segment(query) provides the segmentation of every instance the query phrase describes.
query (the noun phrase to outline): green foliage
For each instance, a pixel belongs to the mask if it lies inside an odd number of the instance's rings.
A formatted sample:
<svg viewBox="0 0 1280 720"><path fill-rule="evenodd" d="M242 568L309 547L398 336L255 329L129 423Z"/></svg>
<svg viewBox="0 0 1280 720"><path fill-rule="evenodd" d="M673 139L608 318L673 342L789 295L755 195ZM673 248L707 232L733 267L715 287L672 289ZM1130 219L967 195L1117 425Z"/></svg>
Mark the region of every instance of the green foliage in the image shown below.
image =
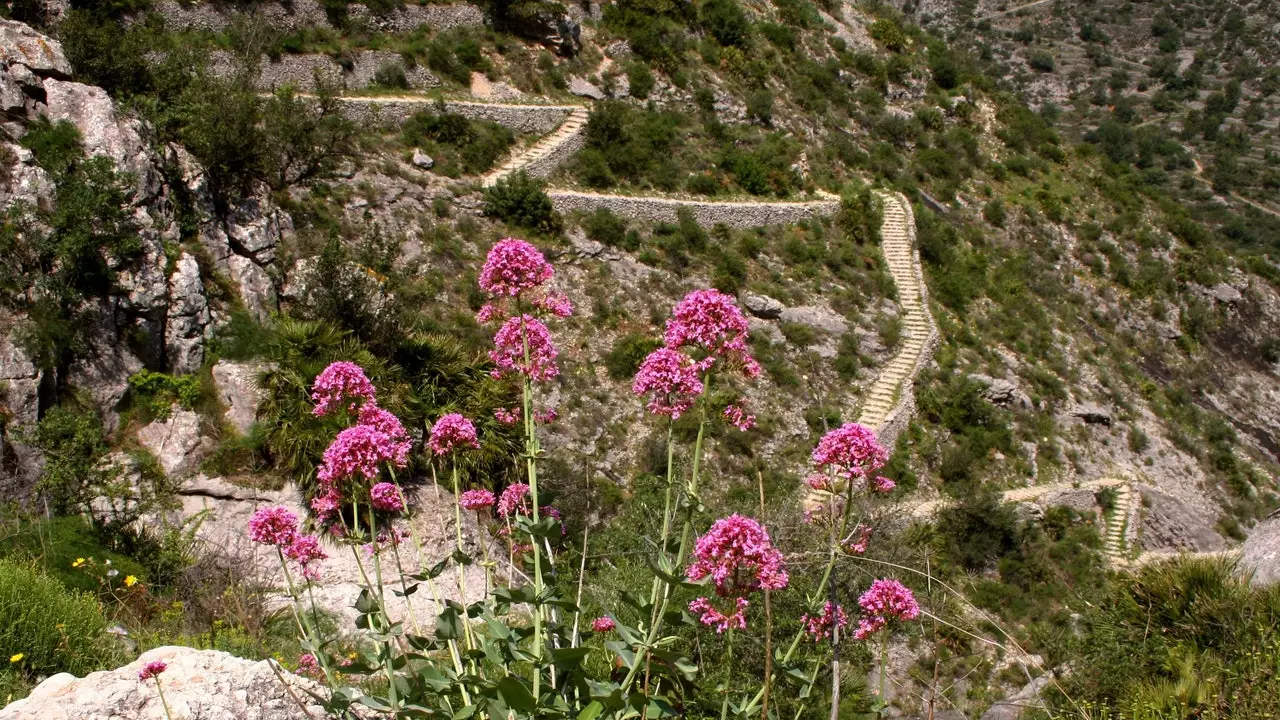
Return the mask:
<svg viewBox="0 0 1280 720"><path fill-rule="evenodd" d="M629 380L633 378L641 363L648 355L662 345L661 341L650 334L632 333L620 337L606 355L604 361L610 377L616 380Z"/></svg>
<svg viewBox="0 0 1280 720"><path fill-rule="evenodd" d="M162 418L167 416L171 406L175 403L188 410L194 409L201 399L201 386L199 378L192 375L176 376L150 371L145 369L131 376L128 381L134 406L144 409L150 418Z"/></svg>
<svg viewBox="0 0 1280 720"><path fill-rule="evenodd" d="M626 64L626 71L630 95L638 99L646 99L653 90L655 83L654 75L647 65L633 61Z"/></svg>
<svg viewBox="0 0 1280 720"><path fill-rule="evenodd" d="M1134 579L1114 587L1083 609L1080 632L1066 637L1059 653L1074 669L1062 684L1062 691L1049 694L1054 708L1064 708L1083 702L1127 716L1158 718L1274 718L1280 711L1280 668L1274 663L1280 648L1280 587L1254 588L1224 560L1190 558L1145 566Z"/></svg>
<svg viewBox="0 0 1280 720"><path fill-rule="evenodd" d="M470 120L460 114L444 112L442 106L436 113L420 112L409 118L402 128L401 139L406 146L423 148L435 160L434 171L455 179L464 175L478 175L492 168L498 159L505 155L515 140L513 132L494 122Z"/></svg>
<svg viewBox="0 0 1280 720"><path fill-rule="evenodd" d="M604 26L626 38L634 52L642 59L670 73L680 68L686 45L685 28L693 22L693 3L681 3L674 0L622 0L604 6Z"/></svg>
<svg viewBox="0 0 1280 720"><path fill-rule="evenodd" d="M427 48L427 64L429 68L461 85L469 85L471 72L485 72L490 67L477 40L465 29L460 28L439 34L430 43Z"/></svg>
<svg viewBox="0 0 1280 720"><path fill-rule="evenodd" d="M765 89L760 89L753 92L747 97L746 108L748 117L767 127L772 125L774 98L773 94Z"/></svg>
<svg viewBox="0 0 1280 720"><path fill-rule="evenodd" d="M22 140L55 182L55 202L52 207L31 208L17 206L0 216L0 250L8 260L0 271L0 304L27 314L27 321L19 328L18 339L40 368L61 371L86 350L96 308L86 301L104 297L114 289L116 268L126 266L137 257L142 247L127 207L130 197L125 178L115 174L110 160L100 157L84 160L75 127L63 120L54 125L42 120L32 124Z"/></svg>
<svg viewBox="0 0 1280 720"><path fill-rule="evenodd" d="M900 24L891 18L879 18L869 27L869 35L893 52L901 52L906 49L908 42L907 36Z"/></svg>
<svg viewBox="0 0 1280 720"><path fill-rule="evenodd" d="M33 681L60 672L68 672L80 676L101 669L116 660L118 653L113 648L106 632L107 624L99 605L91 595L68 590L58 582L26 564L8 559L0 559L0 645L6 653L21 654L21 659L12 665L27 678Z"/></svg>
<svg viewBox="0 0 1280 720"><path fill-rule="evenodd" d="M604 101L593 108L586 127L587 148L579 156L577 174L589 185L596 187L609 187L619 178L638 184L649 184L659 188L672 189L677 178L676 166L672 155L680 136L679 130L685 119L677 113L651 109L637 110L619 101Z"/></svg>
<svg viewBox="0 0 1280 720"><path fill-rule="evenodd" d="M698 5L698 17L700 24L723 46L743 46L748 42L751 32L751 23L743 9L736 0L702 0Z"/></svg>
<svg viewBox="0 0 1280 720"><path fill-rule="evenodd" d="M484 192L484 214L529 230L548 233L557 232L562 223L545 191L543 182L521 171L502 178Z"/></svg>
<svg viewBox="0 0 1280 720"><path fill-rule="evenodd" d="M1037 50L1030 53L1027 58L1028 66L1032 69L1042 73L1052 73L1055 69L1055 61L1053 55L1046 51Z"/></svg>
<svg viewBox="0 0 1280 720"><path fill-rule="evenodd" d="M639 237L634 231L628 232L628 221L624 218L620 217L607 208L602 207L583 218L581 224L586 236L590 239L612 247L619 247L633 251L639 248Z"/></svg>
<svg viewBox="0 0 1280 720"><path fill-rule="evenodd" d="M28 521L19 520L14 528L6 528L5 544L0 556L6 559L36 565L41 572L73 591L94 594L119 588L125 578L131 575L142 581L149 580L149 573L143 565L128 555L114 550L105 543L100 533L78 515ZM118 573L105 589L100 577L90 572L84 564L90 560L104 567L107 562Z"/></svg>

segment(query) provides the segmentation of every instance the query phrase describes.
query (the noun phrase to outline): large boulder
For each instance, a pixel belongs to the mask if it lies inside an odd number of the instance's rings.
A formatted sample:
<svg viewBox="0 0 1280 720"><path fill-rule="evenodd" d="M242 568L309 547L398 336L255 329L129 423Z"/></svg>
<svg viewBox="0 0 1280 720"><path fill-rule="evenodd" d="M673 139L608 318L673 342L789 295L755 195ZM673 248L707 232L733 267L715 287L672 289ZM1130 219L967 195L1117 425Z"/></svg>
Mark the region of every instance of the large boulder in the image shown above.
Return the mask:
<svg viewBox="0 0 1280 720"><path fill-rule="evenodd" d="M153 681L139 681L138 673L149 662L162 661L168 665L159 678L172 718L202 718L206 720L313 720L327 715L311 698L311 693L324 694L321 684L289 673L272 661L250 661L219 651L167 646L150 650L131 663L115 670L95 672L81 679L65 673L47 678L26 697L0 710L0 720L166 720L167 714Z"/></svg>
<svg viewBox="0 0 1280 720"><path fill-rule="evenodd" d="M167 361L171 372L182 374L194 373L201 368L204 358L204 342L211 333L211 314L207 297L202 283L198 264L194 256L188 253L183 253L176 264L176 270L169 280L168 287L169 301L165 337Z"/></svg>
<svg viewBox="0 0 1280 720"><path fill-rule="evenodd" d="M177 477L194 469L198 463L204 441L201 432L199 415L193 411L182 409L175 406L166 418L156 420L138 430L137 439L156 459L168 477Z"/></svg>
<svg viewBox="0 0 1280 720"><path fill-rule="evenodd" d="M1280 583L1280 516L1274 516L1256 526L1243 544L1240 568L1252 573L1252 584L1260 587Z"/></svg>
<svg viewBox="0 0 1280 720"><path fill-rule="evenodd" d="M258 384L258 377L270 368L270 364L259 362L240 362L221 360L211 369L219 400L226 408L224 419L243 435L247 435L256 419L258 408L262 399L262 392Z"/></svg>

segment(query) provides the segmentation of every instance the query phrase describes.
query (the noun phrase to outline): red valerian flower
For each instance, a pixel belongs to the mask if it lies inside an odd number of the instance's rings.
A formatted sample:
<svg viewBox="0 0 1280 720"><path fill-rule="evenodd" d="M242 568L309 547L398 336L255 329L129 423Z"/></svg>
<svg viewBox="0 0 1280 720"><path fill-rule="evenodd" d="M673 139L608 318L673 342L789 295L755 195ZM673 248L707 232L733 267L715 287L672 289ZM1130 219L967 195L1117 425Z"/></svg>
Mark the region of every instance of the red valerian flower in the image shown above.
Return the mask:
<svg viewBox="0 0 1280 720"><path fill-rule="evenodd" d="M322 484L332 485L345 478L359 475L371 480L377 477L382 463L387 463L395 467L404 467L408 461L409 443L398 442L377 428L367 425L355 425L340 432L323 455L322 464L316 475Z"/></svg>
<svg viewBox="0 0 1280 720"><path fill-rule="evenodd" d="M548 282L554 277L554 270L537 248L525 241L514 238L503 238L490 250L478 279L481 289L493 296L515 297Z"/></svg>
<svg viewBox="0 0 1280 720"><path fill-rule="evenodd" d="M376 403L376 390L359 365L343 360L329 365L318 375L313 385L312 401L316 403L313 414L323 416L344 407L351 412L364 405Z"/></svg>
<svg viewBox="0 0 1280 720"><path fill-rule="evenodd" d="M438 419L431 429L428 445L433 453L438 456L445 456L464 449L476 449L480 447L475 426L470 420L457 413L449 413Z"/></svg>
<svg viewBox="0 0 1280 720"><path fill-rule="evenodd" d="M920 610L912 592L896 579L877 579L872 585L859 599L859 604L866 615L860 622L855 634L856 639L862 640L886 626L891 620L912 620L919 616Z"/></svg>
<svg viewBox="0 0 1280 720"><path fill-rule="evenodd" d="M601 633L613 631L616 627L615 621L612 618L605 616L595 618L592 622L592 629L594 632Z"/></svg>
<svg viewBox="0 0 1280 720"><path fill-rule="evenodd" d="M693 346L703 349L709 356L734 358L749 357L746 345L749 324L738 307L733 297L714 289L705 289L691 292L677 304L667 324L664 338L666 346L673 349L685 346Z"/></svg>
<svg viewBox="0 0 1280 720"><path fill-rule="evenodd" d="M167 669L167 662L160 660L157 660L146 663L142 669L138 674L139 681L144 681L156 678Z"/></svg>
<svg viewBox="0 0 1280 720"><path fill-rule="evenodd" d="M531 315L525 315L509 318L496 333L494 339L495 349L489 352L489 357L496 367L490 373L496 380L511 374L522 374L537 382L544 382L558 376L560 371L556 362L558 351L551 338L550 332L542 322ZM526 345L528 354L527 362L525 357Z"/></svg>
<svg viewBox="0 0 1280 720"><path fill-rule="evenodd" d="M812 455L812 459L817 469L833 469L839 476L851 479L858 478L870 478L888 461L889 453L879 442L873 429L858 423L848 423L827 433L819 442Z"/></svg>
<svg viewBox="0 0 1280 720"><path fill-rule="evenodd" d="M653 351L642 362L633 381L632 392L637 395L650 397L646 407L652 413L676 419L692 408L697 397L703 393L705 387L699 376L701 367L686 355L672 348L663 347Z"/></svg>
<svg viewBox="0 0 1280 720"><path fill-rule="evenodd" d="M694 554L695 560L688 569L687 577L694 582L710 576L718 593L723 596L746 593L762 589L778 590L787 587L788 578L782 553L772 545L769 535L762 525L754 519L735 514L716 521L707 533L697 539Z"/></svg>
<svg viewBox="0 0 1280 720"><path fill-rule="evenodd" d="M248 522L248 531L250 539L255 543L285 547L292 543L297 535L299 524L298 516L282 506L273 506L257 509Z"/></svg>
<svg viewBox="0 0 1280 720"><path fill-rule="evenodd" d="M490 491L485 489L473 489L462 493L459 500L459 504L465 509L475 511L493 507L496 502L495 494Z"/></svg>
<svg viewBox="0 0 1280 720"><path fill-rule="evenodd" d="M689 607L690 612L698 615L699 621L704 625L715 628L718 634L730 629L746 629L745 612L750 603L744 598L740 597L734 598L734 607L731 611L726 613L715 607L708 598L700 597L690 602Z"/></svg>
<svg viewBox="0 0 1280 720"><path fill-rule="evenodd" d="M530 489L529 485L524 483L515 483L505 488L498 502L497 508L499 516L507 518L517 514L529 515L529 506L527 500Z"/></svg>
<svg viewBox="0 0 1280 720"><path fill-rule="evenodd" d="M746 412L743 401L739 401L729 405L725 408L724 413L725 418L733 425L743 432L750 430L756 426L756 416Z"/></svg>
<svg viewBox="0 0 1280 720"><path fill-rule="evenodd" d="M817 615L812 615L805 614L801 619L806 631L815 642L834 637L835 630L845 628L848 624L848 619L843 607L828 601L824 605L823 610Z"/></svg>
<svg viewBox="0 0 1280 720"><path fill-rule="evenodd" d="M404 503L398 488L393 483L385 482L379 482L372 487L370 493L372 506L378 510L389 512L399 512L404 510Z"/></svg>

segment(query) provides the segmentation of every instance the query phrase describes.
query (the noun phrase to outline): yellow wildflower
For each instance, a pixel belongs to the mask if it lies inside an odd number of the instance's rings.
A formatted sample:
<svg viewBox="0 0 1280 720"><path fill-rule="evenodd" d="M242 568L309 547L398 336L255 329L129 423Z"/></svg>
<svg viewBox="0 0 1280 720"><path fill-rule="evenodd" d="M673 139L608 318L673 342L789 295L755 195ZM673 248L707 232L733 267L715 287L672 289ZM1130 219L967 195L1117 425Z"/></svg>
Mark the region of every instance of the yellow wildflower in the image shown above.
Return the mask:
<svg viewBox="0 0 1280 720"><path fill-rule="evenodd" d="M22 653L18 653L10 656L10 663L16 663L22 660L25 654Z"/></svg>
<svg viewBox="0 0 1280 720"><path fill-rule="evenodd" d="M138 582L136 576L129 575L125 577L124 583L127 587L131 587Z"/></svg>
<svg viewBox="0 0 1280 720"><path fill-rule="evenodd" d="M85 563L85 558L79 557L73 562L72 567L77 568L81 566Z"/></svg>

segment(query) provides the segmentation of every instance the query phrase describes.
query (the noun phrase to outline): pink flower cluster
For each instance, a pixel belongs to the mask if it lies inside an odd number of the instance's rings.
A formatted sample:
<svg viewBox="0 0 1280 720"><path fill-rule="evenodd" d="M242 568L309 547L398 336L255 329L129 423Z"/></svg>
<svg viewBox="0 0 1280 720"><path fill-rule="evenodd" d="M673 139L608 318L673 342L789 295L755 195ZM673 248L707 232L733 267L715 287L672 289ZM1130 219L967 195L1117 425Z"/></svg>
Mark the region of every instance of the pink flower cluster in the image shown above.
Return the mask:
<svg viewBox="0 0 1280 720"><path fill-rule="evenodd" d="M703 368L683 353L668 347L661 347L649 354L640 365L632 386L632 392L639 396L651 396L646 408L652 413L677 419L692 407L697 397L703 393L704 386L699 376Z"/></svg>
<svg viewBox="0 0 1280 720"><path fill-rule="evenodd" d="M139 681L144 681L156 678L167 669L167 662L160 660L151 661L144 665L143 669L139 671L138 676Z"/></svg>
<svg viewBox="0 0 1280 720"><path fill-rule="evenodd" d="M379 531L373 543L368 543L363 546L365 553L370 556L377 554L386 549L392 548L400 545L407 536L404 531L396 527L393 527L388 530L384 529Z"/></svg>
<svg viewBox="0 0 1280 720"><path fill-rule="evenodd" d="M461 450L480 448L476 429L472 422L460 414L456 413L451 413L440 417L431 429L428 445L432 452L438 456L446 456Z"/></svg>
<svg viewBox="0 0 1280 720"><path fill-rule="evenodd" d="M677 304L667 324L664 338L666 347L675 348L690 346L702 349L708 356L744 360L751 359L746 344L749 324L732 297L715 289L705 289L691 292ZM760 368L751 360L756 375Z"/></svg>
<svg viewBox="0 0 1280 720"><path fill-rule="evenodd" d="M290 545L283 549L284 556L298 564L303 579L314 581L319 579L319 562L329 557L320 545L318 537L309 535L298 535Z"/></svg>
<svg viewBox="0 0 1280 720"><path fill-rule="evenodd" d="M329 365L318 375L313 385L312 401L316 403L313 414L320 416L326 415L344 407L349 411L354 411L362 405L376 403L376 390L359 365L344 360Z"/></svg>
<svg viewBox="0 0 1280 720"><path fill-rule="evenodd" d="M819 642L829 638L834 638L836 630L845 628L848 624L848 618L843 608L827 600L821 612L815 615L804 614L801 619L806 631L814 642Z"/></svg>
<svg viewBox="0 0 1280 720"><path fill-rule="evenodd" d="M537 248L525 241L514 238L502 238L490 251L478 279L481 289L493 296L516 297L528 291L542 286L553 278L554 270Z"/></svg>
<svg viewBox="0 0 1280 720"><path fill-rule="evenodd" d="M496 366L491 374L496 380L511 374L522 374L537 382L545 382L558 376L560 371L556 361L558 350L552 341L549 330L541 321L529 314L525 314L518 317L509 318L496 333L494 339L495 349L489 352L490 359ZM527 362L525 357L526 345L528 354Z"/></svg>
<svg viewBox="0 0 1280 720"><path fill-rule="evenodd" d="M495 418L499 423L510 426L517 424L521 419L522 412L520 408L499 408L494 411Z"/></svg>
<svg viewBox="0 0 1280 720"><path fill-rule="evenodd" d="M296 674L306 676L315 679L322 676L322 671L314 655L310 653L304 653L298 657Z"/></svg>
<svg viewBox="0 0 1280 720"><path fill-rule="evenodd" d="M773 545L766 529L757 520L737 514L716 521L708 531L697 539L694 552L695 562L688 568L687 575L692 582L711 577L717 593L722 596L742 594L762 589L776 590L785 588L789 584L782 553Z"/></svg>
<svg viewBox="0 0 1280 720"><path fill-rule="evenodd" d="M371 427L387 435L392 442L405 445L404 452L408 453L408 447L410 443L407 432L398 417L374 404L368 403L361 407L358 416L358 424Z"/></svg>
<svg viewBox="0 0 1280 720"><path fill-rule="evenodd" d="M404 510L404 503L398 487L392 483L386 482L376 483L371 489L370 494L371 505L377 510L388 512L399 512Z"/></svg>
<svg viewBox="0 0 1280 720"><path fill-rule="evenodd" d="M827 433L819 442L812 455L812 460L819 470L832 469L840 476L848 479L861 478L869 478L888 461L889 453L879 442L873 429L858 423L848 423Z"/></svg>
<svg viewBox="0 0 1280 720"><path fill-rule="evenodd" d="M896 579L877 579L859 599L859 605L867 616L860 620L854 637L863 640L886 626L892 620L912 620L919 616L920 610L912 592Z"/></svg>
<svg viewBox="0 0 1280 720"><path fill-rule="evenodd" d="M716 521L708 531L697 539L694 552L694 561L685 572L689 580L696 581L711 577L717 596L734 598L734 607L726 611L716 607L709 598L698 598L690 604L690 611L698 613L703 624L716 626L718 632L734 627L745 627L746 594L758 590L778 590L787 587L788 579L782 554L772 543L765 528L754 519L735 514Z"/></svg>
<svg viewBox="0 0 1280 720"><path fill-rule="evenodd" d="M756 416L746 412L743 401L738 401L726 407L723 414L728 422L744 432L750 430L756 426Z"/></svg>
<svg viewBox="0 0 1280 720"><path fill-rule="evenodd" d="M372 480L379 476L382 463L388 463L395 467L407 466L410 443L406 440L396 440L374 426L357 424L340 432L323 455L322 464L317 473L317 477L326 488L346 478L357 476Z"/></svg>
<svg viewBox="0 0 1280 720"><path fill-rule="evenodd" d="M481 510L493 507L496 502L495 494L490 491L485 489L474 489L463 492L459 499L460 506L465 509L478 512Z"/></svg>
<svg viewBox="0 0 1280 720"><path fill-rule="evenodd" d="M870 540L873 534L873 528L869 526L859 525L845 540L841 546L845 553L851 555L860 555L865 553L868 548Z"/></svg>
<svg viewBox="0 0 1280 720"><path fill-rule="evenodd" d="M612 631L617 627L615 622L612 618L605 616L595 618L592 622L592 632L602 633Z"/></svg>
<svg viewBox="0 0 1280 720"><path fill-rule="evenodd" d="M529 514L529 505L527 500L530 489L529 485L524 483L515 483L505 488L498 501L497 508L498 514L503 518L508 518L518 514Z"/></svg>
<svg viewBox="0 0 1280 720"><path fill-rule="evenodd" d="M284 547L292 543L298 534L299 517L282 506L272 506L258 509L251 517L248 524L248 530L250 538L254 543Z"/></svg>
<svg viewBox="0 0 1280 720"><path fill-rule="evenodd" d="M714 627L718 634L730 629L746 629L745 612L750 603L745 598L739 597L735 598L734 607L728 612L723 612L712 604L709 598L701 597L690 602L689 610L698 616L699 621L706 626Z"/></svg>

